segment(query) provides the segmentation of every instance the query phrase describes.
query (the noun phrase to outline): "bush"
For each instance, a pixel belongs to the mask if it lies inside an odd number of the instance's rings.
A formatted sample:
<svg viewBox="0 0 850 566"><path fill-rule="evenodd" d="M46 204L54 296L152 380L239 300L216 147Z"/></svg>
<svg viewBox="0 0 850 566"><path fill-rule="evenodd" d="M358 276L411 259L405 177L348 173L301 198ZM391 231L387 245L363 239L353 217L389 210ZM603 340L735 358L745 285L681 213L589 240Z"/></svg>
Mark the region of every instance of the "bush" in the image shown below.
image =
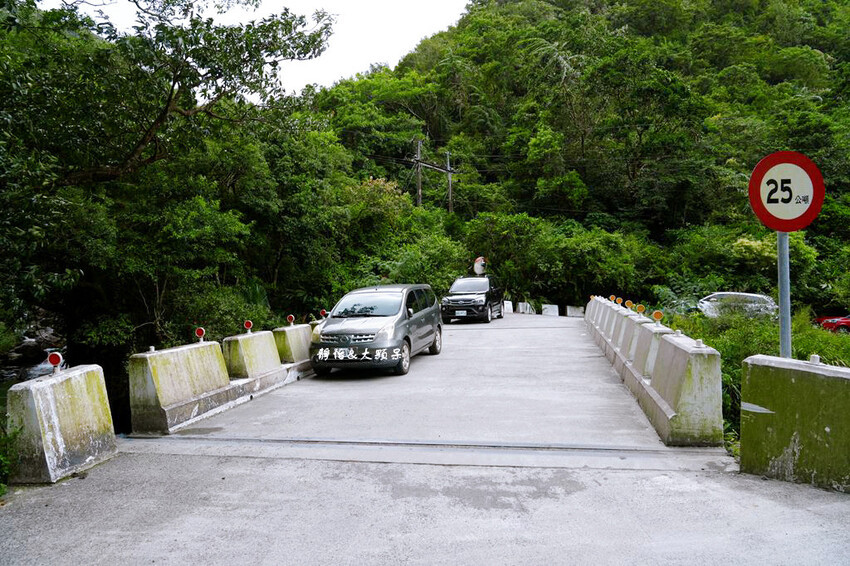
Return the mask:
<svg viewBox="0 0 850 566"><path fill-rule="evenodd" d="M467 246L477 254L487 257L494 273L499 276L515 300L535 300L545 297L558 304L584 304L591 293L613 292L637 295L645 290L646 283L656 271L661 250L636 236L617 232L610 233L598 228L587 229L576 223L559 224L524 214L508 215L482 214L468 224Z"/></svg>
<svg viewBox="0 0 850 566"><path fill-rule="evenodd" d="M195 340L192 334L196 326L203 326L207 332L206 339L220 341L227 337L244 332L243 324L244 320L252 320L256 329L263 329L283 323L282 316L276 318L269 310L264 294L258 294L256 289L220 286L211 283L197 285L194 289L180 296L175 305L178 313L168 324L168 334L170 342L162 345L169 346L183 344ZM264 299L254 303L259 298Z"/></svg>
<svg viewBox="0 0 850 566"><path fill-rule="evenodd" d="M6 353L16 346L18 340L15 333L6 327L4 323L0 321L0 354L4 354Z"/></svg>
<svg viewBox="0 0 850 566"><path fill-rule="evenodd" d="M415 242L404 245L399 251L395 258L384 263L389 281L396 283L428 283L438 295L445 293L456 278L467 274L468 266L471 262L469 254L462 245L445 236L437 234L427 236Z"/></svg>

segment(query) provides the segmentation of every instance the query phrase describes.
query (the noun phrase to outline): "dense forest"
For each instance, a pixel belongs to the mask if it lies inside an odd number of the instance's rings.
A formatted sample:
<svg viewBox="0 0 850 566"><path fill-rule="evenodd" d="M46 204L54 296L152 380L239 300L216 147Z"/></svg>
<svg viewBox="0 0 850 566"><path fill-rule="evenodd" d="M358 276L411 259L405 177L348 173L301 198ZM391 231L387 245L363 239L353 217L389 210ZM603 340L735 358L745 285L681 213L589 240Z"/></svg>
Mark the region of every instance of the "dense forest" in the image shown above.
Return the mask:
<svg viewBox="0 0 850 566"><path fill-rule="evenodd" d="M118 30L102 17L84 15L73 1L48 11L33 0L0 1L0 353L12 347L40 317L53 317L67 344L66 358L73 364L96 362L118 376L132 352L190 341L193 328L201 323L214 340L238 332L246 317L266 329L290 313L307 320L354 286L391 282L428 282L440 293L481 254L505 283L511 299L583 305L590 294L615 294L676 310L717 289L775 293L776 235L760 225L747 204L747 180L758 160L776 150L797 150L809 156L823 172L828 192L821 215L806 231L791 234L792 300L821 315L850 309L850 3L839 0L472 0L455 26L424 40L393 69L377 66L333 86L286 97L278 80L288 61L320 56L333 29L333 17L320 12L309 18L284 10L277 16L228 27L210 18L215 3L192 0L134 0L139 23L129 31ZM420 141L423 161L454 169L451 201L444 172L423 169L421 206L416 205L413 162Z"/></svg>

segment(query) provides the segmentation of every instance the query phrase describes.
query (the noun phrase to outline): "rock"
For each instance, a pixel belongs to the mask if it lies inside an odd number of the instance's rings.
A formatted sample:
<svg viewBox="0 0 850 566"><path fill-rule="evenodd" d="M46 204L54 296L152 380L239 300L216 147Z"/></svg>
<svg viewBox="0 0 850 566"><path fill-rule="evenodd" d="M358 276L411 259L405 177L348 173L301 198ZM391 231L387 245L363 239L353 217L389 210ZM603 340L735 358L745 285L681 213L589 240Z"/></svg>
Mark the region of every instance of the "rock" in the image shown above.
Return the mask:
<svg viewBox="0 0 850 566"><path fill-rule="evenodd" d="M23 342L11 351L10 355L18 354L21 356L16 361L17 364L33 364L41 362L46 359L47 354L44 348L34 338L25 338Z"/></svg>

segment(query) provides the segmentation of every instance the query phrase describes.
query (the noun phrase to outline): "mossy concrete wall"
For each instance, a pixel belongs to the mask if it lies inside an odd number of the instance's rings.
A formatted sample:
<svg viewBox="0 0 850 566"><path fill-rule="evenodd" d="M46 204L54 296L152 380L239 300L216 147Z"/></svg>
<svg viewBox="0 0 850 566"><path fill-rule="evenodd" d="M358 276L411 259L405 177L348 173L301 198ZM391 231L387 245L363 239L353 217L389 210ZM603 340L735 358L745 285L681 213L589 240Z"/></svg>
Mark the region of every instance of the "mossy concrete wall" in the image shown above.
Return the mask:
<svg viewBox="0 0 850 566"><path fill-rule="evenodd" d="M683 445L710 446L722 444L722 395L719 353L685 336L673 334L673 330L637 315L605 298L597 297L589 302L585 310L588 329L596 342L634 396L663 441L669 445Z"/></svg>
<svg viewBox="0 0 850 566"><path fill-rule="evenodd" d="M98 463L116 453L116 442L102 367L94 365L85 365L14 385L9 389L7 401L9 430L21 430L16 442L16 456L10 480L15 483L43 483L54 482Z"/></svg>
<svg viewBox="0 0 850 566"><path fill-rule="evenodd" d="M309 359L309 349L311 341L312 327L308 324L303 324L277 328L273 330L275 340L281 361L287 363L296 363Z"/></svg>
<svg viewBox="0 0 850 566"><path fill-rule="evenodd" d="M789 359L758 355L743 361L740 463L741 471L787 481L803 483L844 492L850 491L850 369Z"/></svg>
<svg viewBox="0 0 850 566"><path fill-rule="evenodd" d="M255 378L271 372L280 370L281 362L274 336L271 331L261 331L224 338L222 345L222 349L226 366L231 379Z"/></svg>
<svg viewBox="0 0 850 566"><path fill-rule="evenodd" d="M669 334L661 337L651 377L650 385L675 412L669 423L664 440L667 445L722 445L723 439L721 358L719 352L681 334Z"/></svg>
<svg viewBox="0 0 850 566"><path fill-rule="evenodd" d="M230 381L221 348L217 342L203 342L174 348L132 355L129 362L130 400L133 432L167 432L181 420L185 420L186 416L168 415L168 407L184 405L193 400L203 400L212 393L227 387ZM200 403L192 411L191 418L209 408Z"/></svg>

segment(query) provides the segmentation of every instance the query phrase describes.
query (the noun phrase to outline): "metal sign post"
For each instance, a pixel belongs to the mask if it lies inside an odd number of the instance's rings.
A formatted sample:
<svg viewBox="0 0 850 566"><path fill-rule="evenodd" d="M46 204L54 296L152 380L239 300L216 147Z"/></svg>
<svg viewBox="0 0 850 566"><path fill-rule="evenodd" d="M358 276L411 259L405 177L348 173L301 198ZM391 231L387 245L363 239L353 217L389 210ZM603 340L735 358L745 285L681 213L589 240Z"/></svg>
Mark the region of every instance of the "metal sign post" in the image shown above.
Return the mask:
<svg viewBox="0 0 850 566"><path fill-rule="evenodd" d="M749 182L749 199L752 209L764 225L777 232L777 256L780 317L780 357L792 358L791 337L790 273L789 232L800 230L806 227L818 216L824 200L825 190L822 176L816 165L802 153L789 151L780 151L767 156L756 165Z"/></svg>
<svg viewBox="0 0 850 566"><path fill-rule="evenodd" d="M791 358L791 316L790 293L790 271L789 234L786 232L777 232L778 270L780 321L780 357L787 358Z"/></svg>

